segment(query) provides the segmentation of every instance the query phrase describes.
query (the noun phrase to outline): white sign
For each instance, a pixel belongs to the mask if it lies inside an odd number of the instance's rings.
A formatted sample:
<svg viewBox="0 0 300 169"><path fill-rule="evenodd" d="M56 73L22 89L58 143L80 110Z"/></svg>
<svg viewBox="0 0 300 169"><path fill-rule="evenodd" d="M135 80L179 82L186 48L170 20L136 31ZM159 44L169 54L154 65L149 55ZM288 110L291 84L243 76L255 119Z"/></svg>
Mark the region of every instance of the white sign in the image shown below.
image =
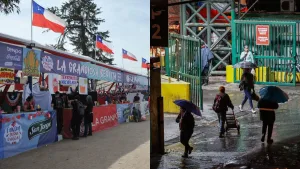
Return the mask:
<svg viewBox="0 0 300 169"><path fill-rule="evenodd" d="M88 93L88 85L87 78L83 78L79 77L79 94L83 95L87 95Z"/></svg>
<svg viewBox="0 0 300 169"><path fill-rule="evenodd" d="M7 143L13 144L17 144L22 138L22 132L23 134L22 128L18 123L14 121L14 122L11 123L5 130L4 137Z"/></svg>

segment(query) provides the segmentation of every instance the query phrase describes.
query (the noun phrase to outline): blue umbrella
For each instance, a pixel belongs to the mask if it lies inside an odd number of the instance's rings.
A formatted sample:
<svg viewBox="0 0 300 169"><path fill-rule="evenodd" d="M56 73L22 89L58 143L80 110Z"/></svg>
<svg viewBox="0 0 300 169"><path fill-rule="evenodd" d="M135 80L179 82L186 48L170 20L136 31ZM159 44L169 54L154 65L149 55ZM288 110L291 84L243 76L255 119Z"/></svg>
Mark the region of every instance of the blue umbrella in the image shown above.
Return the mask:
<svg viewBox="0 0 300 169"><path fill-rule="evenodd" d="M193 103L187 100L175 100L174 102L176 105L181 107L185 109L190 112L194 113L195 115L202 116L200 111L199 108L200 107L198 107Z"/></svg>
<svg viewBox="0 0 300 169"><path fill-rule="evenodd" d="M261 88L259 92L259 93L261 97L261 99L269 100L275 102L280 103L284 103L288 101L289 99L288 95L283 91L279 88L275 86L266 86L262 88Z"/></svg>

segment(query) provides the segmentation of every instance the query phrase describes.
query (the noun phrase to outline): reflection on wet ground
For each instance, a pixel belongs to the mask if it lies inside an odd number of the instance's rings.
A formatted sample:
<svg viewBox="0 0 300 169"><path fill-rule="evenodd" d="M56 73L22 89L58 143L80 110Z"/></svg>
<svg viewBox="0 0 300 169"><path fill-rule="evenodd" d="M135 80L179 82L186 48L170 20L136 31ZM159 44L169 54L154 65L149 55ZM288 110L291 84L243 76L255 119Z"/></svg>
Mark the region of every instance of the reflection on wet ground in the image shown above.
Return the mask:
<svg viewBox="0 0 300 169"><path fill-rule="evenodd" d="M174 122L176 116L168 115L165 122L165 130L166 150L167 154L163 156L155 156L151 157L151 168L155 169L158 168L178 168L182 169L186 168L190 169L207 168L268 168L282 168L287 167L296 168L300 168L300 99L297 94L290 97L293 99L286 104L280 105L280 109L276 113L276 120L273 132L273 138L275 142L272 145L262 144L260 140L261 136L261 122L259 118L259 113L255 114L248 112L235 112L241 126L241 132L239 136L236 129L230 130L224 139L218 138L218 124L214 121L216 117L215 113L210 110L211 105L211 101L215 94L215 93L204 94L204 102L206 107L204 110L204 118L196 120L197 126L190 142L195 149L188 159L181 159L184 148L179 142L178 124ZM232 101L237 108L243 96L238 92L236 93L231 93Z"/></svg>

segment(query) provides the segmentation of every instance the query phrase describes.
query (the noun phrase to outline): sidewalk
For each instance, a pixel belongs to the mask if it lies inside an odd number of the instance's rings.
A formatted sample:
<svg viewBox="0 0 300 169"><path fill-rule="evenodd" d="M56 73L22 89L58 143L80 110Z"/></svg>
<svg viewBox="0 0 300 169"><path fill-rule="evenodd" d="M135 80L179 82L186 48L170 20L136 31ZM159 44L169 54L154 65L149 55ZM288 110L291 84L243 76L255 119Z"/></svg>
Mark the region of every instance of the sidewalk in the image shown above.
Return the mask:
<svg viewBox="0 0 300 169"><path fill-rule="evenodd" d="M77 169L121 169L145 169L149 168L150 164L149 160L150 156L150 122L149 117L147 121L136 123L126 123L110 129L94 133L92 137L82 138L78 141L70 140L66 140L26 152L10 158L4 159L0 161L0 169L68 169L72 168Z"/></svg>

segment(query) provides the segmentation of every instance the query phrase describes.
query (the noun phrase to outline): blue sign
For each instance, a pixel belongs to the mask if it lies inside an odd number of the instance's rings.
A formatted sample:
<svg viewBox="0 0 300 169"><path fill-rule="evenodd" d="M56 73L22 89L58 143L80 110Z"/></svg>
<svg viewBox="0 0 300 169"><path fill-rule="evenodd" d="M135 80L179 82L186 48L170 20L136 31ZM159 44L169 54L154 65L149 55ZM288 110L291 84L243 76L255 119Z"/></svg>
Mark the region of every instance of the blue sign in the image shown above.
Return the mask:
<svg viewBox="0 0 300 169"><path fill-rule="evenodd" d="M148 85L148 78L144 76L131 74L129 73L124 73L124 83L134 84L139 85Z"/></svg>
<svg viewBox="0 0 300 169"><path fill-rule="evenodd" d="M75 76L82 77L86 78L87 72L88 70L81 67L81 62L79 61L74 60L61 57L57 56L51 54L43 53L41 57L41 63L40 67L41 72L46 73L53 73L65 75L70 75Z"/></svg>
<svg viewBox="0 0 300 169"><path fill-rule="evenodd" d="M0 67L12 68L18 70L22 70L23 60L23 48L16 46L6 44L2 43L0 43Z"/></svg>
<svg viewBox="0 0 300 169"><path fill-rule="evenodd" d="M104 67L89 63L90 62L81 62L81 67L88 70L87 73L87 78L92 79L102 80L107 81L121 83L123 82L123 76L121 71L118 71L110 69Z"/></svg>
<svg viewBox="0 0 300 169"><path fill-rule="evenodd" d="M2 118L13 119L8 122L2 122L2 127L0 131L1 136L0 139L0 159L9 157L14 156L18 154L41 146L55 142L57 137L56 116L55 110L51 112L49 112L49 116L43 115L37 115L34 117L31 116L34 114L29 113L22 113L2 115ZM37 112L32 112L35 114Z"/></svg>
<svg viewBox="0 0 300 169"><path fill-rule="evenodd" d="M128 119L128 116L131 115L132 109L133 104L131 103L127 104L117 104L117 109L118 119L118 123L120 124L126 122L126 119Z"/></svg>

